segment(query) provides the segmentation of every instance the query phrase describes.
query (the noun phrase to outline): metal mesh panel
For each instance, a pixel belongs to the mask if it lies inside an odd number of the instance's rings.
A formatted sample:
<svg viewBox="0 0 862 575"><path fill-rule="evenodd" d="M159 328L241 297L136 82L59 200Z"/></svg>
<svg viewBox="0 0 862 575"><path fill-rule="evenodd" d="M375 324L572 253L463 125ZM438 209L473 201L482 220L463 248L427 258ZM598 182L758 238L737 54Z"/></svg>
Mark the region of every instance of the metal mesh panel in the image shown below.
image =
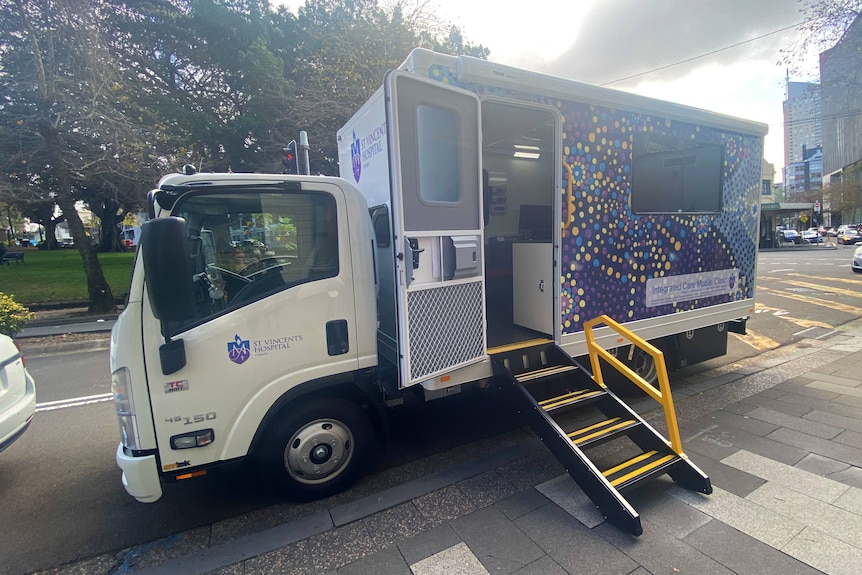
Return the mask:
<svg viewBox="0 0 862 575"><path fill-rule="evenodd" d="M446 369L484 356L484 325L481 281L410 292L407 295L409 326L410 379L414 381Z"/></svg>

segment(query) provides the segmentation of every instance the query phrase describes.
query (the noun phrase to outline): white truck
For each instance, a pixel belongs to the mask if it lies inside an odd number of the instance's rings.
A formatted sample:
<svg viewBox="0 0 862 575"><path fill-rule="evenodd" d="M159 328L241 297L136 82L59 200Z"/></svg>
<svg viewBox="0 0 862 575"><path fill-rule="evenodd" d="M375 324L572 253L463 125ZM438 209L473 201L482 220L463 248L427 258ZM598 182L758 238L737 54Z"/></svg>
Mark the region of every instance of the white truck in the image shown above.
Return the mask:
<svg viewBox="0 0 862 575"><path fill-rule="evenodd" d="M709 493L709 479L689 461L673 437L666 441L604 386L599 361L592 364L593 377L577 358L596 348L610 349L604 361L659 384L670 402L661 356L638 340L650 340L674 368L724 354L728 330L742 330L753 305L764 125L466 57L454 57L417 49L338 133L341 177L291 175L186 173L166 176L150 194L150 220L144 224L127 306L113 330L111 351L112 384L122 438L116 455L127 491L142 503L158 500L164 483L203 475L218 465L254 457L267 477L295 499L321 497L344 489L363 469L385 427L386 414L411 393L428 400L456 393L461 386L482 383L509 395L517 409L530 412L534 428L609 520L640 534L640 518L620 493L655 474L668 473L683 486ZM643 453L603 469L589 458L589 447L611 440L631 441ZM587 410L574 430L563 412Z"/></svg>

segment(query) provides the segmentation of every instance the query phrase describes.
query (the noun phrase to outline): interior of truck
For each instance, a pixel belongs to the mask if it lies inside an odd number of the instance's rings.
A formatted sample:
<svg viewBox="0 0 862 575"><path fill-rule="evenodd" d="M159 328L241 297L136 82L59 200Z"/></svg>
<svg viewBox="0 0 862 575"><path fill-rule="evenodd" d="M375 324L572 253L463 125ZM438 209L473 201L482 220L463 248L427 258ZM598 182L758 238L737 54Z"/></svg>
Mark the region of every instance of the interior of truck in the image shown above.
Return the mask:
<svg viewBox="0 0 862 575"><path fill-rule="evenodd" d="M556 187L559 159L557 128L558 116L550 110L489 100L482 103L485 267L486 282L487 338L489 348L540 338L552 339L554 331L553 294L558 281L552 276L553 244L557 235L555 211Z"/></svg>

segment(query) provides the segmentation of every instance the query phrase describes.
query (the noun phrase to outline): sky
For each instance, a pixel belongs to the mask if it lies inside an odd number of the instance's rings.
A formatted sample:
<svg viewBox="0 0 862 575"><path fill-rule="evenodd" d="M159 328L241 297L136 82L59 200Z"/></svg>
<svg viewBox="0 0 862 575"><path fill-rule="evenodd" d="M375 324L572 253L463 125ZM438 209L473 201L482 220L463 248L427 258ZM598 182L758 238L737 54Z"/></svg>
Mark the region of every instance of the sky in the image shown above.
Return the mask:
<svg viewBox="0 0 862 575"><path fill-rule="evenodd" d="M593 84L597 84L769 124L769 132L765 140L765 158L774 165L778 182L784 162L782 102L785 98L786 66L778 64L782 51L799 38L795 26L803 20L798 0L552 0L490 3L466 0L425 0L439 18L459 26L465 38L490 49L489 60ZM791 81L817 81L816 54L807 76L790 76ZM305 0L273 0L273 4L283 4L294 10Z"/></svg>

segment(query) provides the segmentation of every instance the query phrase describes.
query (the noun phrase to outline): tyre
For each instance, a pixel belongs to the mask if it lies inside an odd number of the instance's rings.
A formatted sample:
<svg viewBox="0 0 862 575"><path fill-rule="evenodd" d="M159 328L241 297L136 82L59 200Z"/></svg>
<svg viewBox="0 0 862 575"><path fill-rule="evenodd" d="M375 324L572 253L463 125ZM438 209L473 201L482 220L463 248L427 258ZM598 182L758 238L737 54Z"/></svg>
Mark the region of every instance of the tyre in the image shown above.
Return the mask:
<svg viewBox="0 0 862 575"><path fill-rule="evenodd" d="M275 490L294 501L308 501L329 496L344 490L356 480L365 469L373 452L374 434L369 418L358 404L344 399L315 398L287 408L284 412L286 417L272 423L267 431L268 435L263 444L260 460L261 470L267 483Z"/></svg>
<svg viewBox="0 0 862 575"><path fill-rule="evenodd" d="M652 385L657 385L658 378L656 365L652 356L636 346L630 346L612 350L618 352L617 358L638 375ZM602 362L602 372L605 382L612 391L621 396L643 396L645 392L621 373L608 364Z"/></svg>

